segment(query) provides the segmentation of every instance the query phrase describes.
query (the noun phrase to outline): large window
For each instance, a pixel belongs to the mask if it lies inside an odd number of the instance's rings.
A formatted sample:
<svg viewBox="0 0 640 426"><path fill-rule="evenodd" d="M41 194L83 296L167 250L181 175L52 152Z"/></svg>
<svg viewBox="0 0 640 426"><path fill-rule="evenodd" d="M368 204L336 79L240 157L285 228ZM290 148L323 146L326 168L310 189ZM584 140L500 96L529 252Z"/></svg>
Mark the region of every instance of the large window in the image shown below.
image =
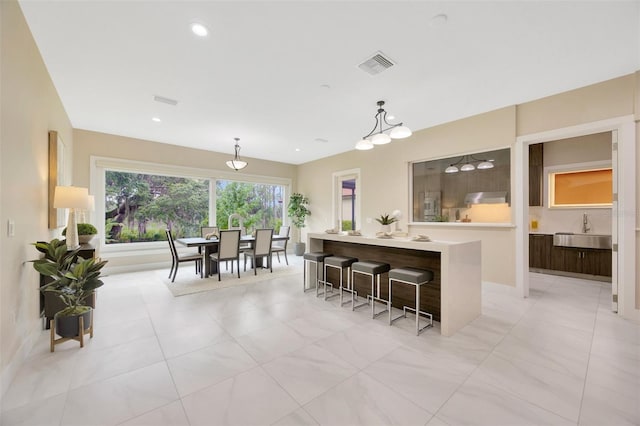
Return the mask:
<svg viewBox="0 0 640 426"><path fill-rule="evenodd" d="M166 246L165 229L171 229L176 238L200 236L200 227L213 225L226 230L230 214L239 214L243 220L243 231L249 233L258 228L274 228L276 233L282 224L286 223L285 210L291 183L290 179L266 176L255 176L221 170L204 169L101 157L91 157L91 193L95 195L96 201L95 211L88 214L88 220L98 228L101 244L106 244L105 250L116 252ZM233 226L238 226L238 221L234 221Z"/></svg>
<svg viewBox="0 0 640 426"><path fill-rule="evenodd" d="M176 237L200 236L200 227L209 223L209 180L202 179L135 173L107 170L105 174L105 240L107 244L166 240L165 229L171 229Z"/></svg>
<svg viewBox="0 0 640 426"><path fill-rule="evenodd" d="M284 187L280 185L241 182L225 180L216 180L216 224L221 229L225 229L229 226L228 219L232 214L239 214L243 219L244 231L248 233L257 228L274 228L276 233L283 222L283 209ZM237 226L236 221L231 226Z"/></svg>

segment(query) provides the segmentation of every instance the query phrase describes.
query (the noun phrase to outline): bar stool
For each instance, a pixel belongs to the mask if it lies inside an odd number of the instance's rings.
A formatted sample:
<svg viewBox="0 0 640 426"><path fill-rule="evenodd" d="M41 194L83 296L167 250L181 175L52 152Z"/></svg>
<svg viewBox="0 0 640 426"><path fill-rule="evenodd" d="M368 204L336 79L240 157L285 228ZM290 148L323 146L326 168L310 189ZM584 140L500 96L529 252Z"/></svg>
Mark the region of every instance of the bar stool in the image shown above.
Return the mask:
<svg viewBox="0 0 640 426"><path fill-rule="evenodd" d="M352 310L365 305L371 304L372 319L373 318L387 311L386 310L375 314L375 301L382 302L388 305L388 301L380 298L380 278L382 274L390 270L390 265L386 263L371 261L360 261L352 264L351 271L352 278L351 279L352 287L351 291L352 295ZM371 278L371 294L367 296L367 302L355 305L355 299L357 296L354 285L356 273L368 276ZM375 288L373 284L377 284Z"/></svg>
<svg viewBox="0 0 640 426"><path fill-rule="evenodd" d="M308 291L312 289L312 287L306 288L306 274L307 268L312 262L315 266L315 282L316 296L319 297L318 286L319 279L318 278L318 263L323 263L326 257L332 256L332 253L318 252L309 252L304 254L303 283L303 291ZM321 280L324 281L324 273ZM320 269L324 272L324 268Z"/></svg>
<svg viewBox="0 0 640 426"><path fill-rule="evenodd" d="M402 268L394 268L389 271L389 299L388 303L389 319L389 325L400 318L406 318L407 310L415 312L416 316L416 336L425 329L433 326L433 319L432 314L419 310L420 306L420 286L433 280L434 274L432 271L409 267ZM413 285L416 289L416 309L407 306L403 306L404 314L392 319L391 301L392 299L392 281ZM428 324L421 328L420 325L420 313L430 319Z"/></svg>
<svg viewBox="0 0 640 426"><path fill-rule="evenodd" d="M330 267L339 269L340 278L339 279L339 295L342 297L340 302L342 306L343 273L346 267L347 271L347 288L351 289L350 273L352 264L358 261L358 258L338 256L331 256L324 259L324 299L325 301L332 297L338 296L338 294L333 294L329 297L327 291L327 286L331 287L331 293L333 293L334 288L334 284L327 281L327 268Z"/></svg>

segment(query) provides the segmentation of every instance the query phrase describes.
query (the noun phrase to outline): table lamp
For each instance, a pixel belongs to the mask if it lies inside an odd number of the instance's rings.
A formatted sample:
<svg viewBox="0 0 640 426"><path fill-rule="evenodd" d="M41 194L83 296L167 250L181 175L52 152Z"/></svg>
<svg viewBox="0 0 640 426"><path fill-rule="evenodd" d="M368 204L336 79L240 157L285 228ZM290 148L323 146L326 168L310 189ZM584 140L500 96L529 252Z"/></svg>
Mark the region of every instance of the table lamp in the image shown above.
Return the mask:
<svg viewBox="0 0 640 426"><path fill-rule="evenodd" d="M68 217L66 236L66 242L67 248L73 250L80 247L78 236L76 217L76 209L88 209L88 189L79 187L67 186L56 186L54 196L53 208L68 208L70 209Z"/></svg>

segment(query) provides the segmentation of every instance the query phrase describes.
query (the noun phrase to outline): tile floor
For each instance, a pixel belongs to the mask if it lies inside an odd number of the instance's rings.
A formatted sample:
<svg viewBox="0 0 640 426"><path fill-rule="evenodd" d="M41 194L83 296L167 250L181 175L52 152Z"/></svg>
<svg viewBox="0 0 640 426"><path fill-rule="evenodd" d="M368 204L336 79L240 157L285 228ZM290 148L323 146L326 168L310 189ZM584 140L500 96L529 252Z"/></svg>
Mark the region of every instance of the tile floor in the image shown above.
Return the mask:
<svg viewBox="0 0 640 426"><path fill-rule="evenodd" d="M411 319L389 328L383 317L371 321L366 309L355 312L301 291L301 274L252 284L174 298L158 278L160 271L109 275L99 295L94 338L82 349L73 341L58 346L55 353L48 352L48 334L44 332L2 401L1 425L376 425L640 425L640 327L609 312L610 286L604 283L536 274L531 275L531 298L516 298L497 285L483 288L483 315L452 338L441 337L436 327L414 337ZM293 266L301 269L301 259L291 255Z"/></svg>

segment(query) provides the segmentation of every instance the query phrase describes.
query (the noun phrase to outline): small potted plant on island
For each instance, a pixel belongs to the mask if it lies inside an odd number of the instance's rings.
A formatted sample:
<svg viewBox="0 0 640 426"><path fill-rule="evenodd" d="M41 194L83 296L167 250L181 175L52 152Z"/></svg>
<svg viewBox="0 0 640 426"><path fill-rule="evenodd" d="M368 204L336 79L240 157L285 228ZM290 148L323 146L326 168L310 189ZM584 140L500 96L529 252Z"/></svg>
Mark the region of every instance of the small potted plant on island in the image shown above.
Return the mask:
<svg viewBox="0 0 640 426"><path fill-rule="evenodd" d="M65 242L54 239L50 243L38 241L35 245L37 250L45 254L43 258L34 261L34 268L42 275L48 278L48 282L41 287L41 291L54 293L62 301L64 308L55 314L51 329L51 350L53 353L55 344L71 339L78 340L83 347L83 336L88 332L93 338L92 308L86 304L95 290L104 284L100 279L101 270L108 261L97 261L93 258L85 259L78 256L78 250L69 251ZM63 338L54 340L55 332Z"/></svg>
<svg viewBox="0 0 640 426"><path fill-rule="evenodd" d="M97 233L97 229L91 224L87 223L77 223L78 235L78 239L80 244L86 244L90 242ZM66 237L66 226L61 234Z"/></svg>
<svg viewBox="0 0 640 426"><path fill-rule="evenodd" d="M294 245L294 251L295 255L300 256L304 254L306 246L304 242L301 241L301 230L305 225L306 217L312 215L308 208L309 200L303 195L299 193L293 193L290 197L288 207L288 215L292 220L292 224L298 228L299 232L298 231L297 241Z"/></svg>
<svg viewBox="0 0 640 426"><path fill-rule="evenodd" d="M391 227L389 226L397 221L397 219L395 216L388 214L382 214L380 217L375 219L378 222L382 225L382 232L387 233L391 233Z"/></svg>

